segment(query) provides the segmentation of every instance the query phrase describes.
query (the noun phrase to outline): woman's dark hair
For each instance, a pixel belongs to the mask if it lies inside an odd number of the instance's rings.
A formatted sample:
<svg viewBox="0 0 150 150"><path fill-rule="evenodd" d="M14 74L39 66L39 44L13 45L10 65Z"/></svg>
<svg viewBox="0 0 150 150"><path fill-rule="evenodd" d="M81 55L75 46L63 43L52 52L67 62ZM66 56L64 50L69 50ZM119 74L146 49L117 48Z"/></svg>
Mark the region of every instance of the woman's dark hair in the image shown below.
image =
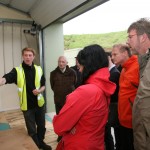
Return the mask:
<svg viewBox="0 0 150 150"><path fill-rule="evenodd" d="M80 65L83 65L84 67L82 74L82 79L84 84L84 81L88 79L88 77L99 69L106 67L108 67L108 58L103 48L100 46L96 44L95 44L93 45L92 45L84 47L84 49L80 51L79 52L77 56L77 59Z"/></svg>

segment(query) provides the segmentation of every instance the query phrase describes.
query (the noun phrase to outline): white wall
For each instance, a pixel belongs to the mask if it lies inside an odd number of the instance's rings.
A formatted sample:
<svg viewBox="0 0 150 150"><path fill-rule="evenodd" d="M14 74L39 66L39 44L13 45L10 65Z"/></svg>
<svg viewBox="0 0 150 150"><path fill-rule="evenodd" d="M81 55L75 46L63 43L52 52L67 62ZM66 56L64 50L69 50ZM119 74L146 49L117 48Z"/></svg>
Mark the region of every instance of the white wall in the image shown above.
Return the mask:
<svg viewBox="0 0 150 150"><path fill-rule="evenodd" d="M5 5L0 5L0 18L3 19L1 18L8 19L14 19L21 20L32 21L32 19L33 18L29 17L29 15L25 15L24 13L20 13L16 10L12 9L9 8L4 6Z"/></svg>
<svg viewBox="0 0 150 150"><path fill-rule="evenodd" d="M47 108L47 112L51 112L55 111L54 103L53 92L50 87L50 83L49 80L50 76L50 72L56 68L57 66L57 61L59 56L64 54L64 47L63 30L63 25L61 24L54 24L52 25L51 25L45 29L44 30L43 35L44 33L44 46L44 64L45 68L46 86L46 94Z"/></svg>
<svg viewBox="0 0 150 150"><path fill-rule="evenodd" d="M44 27L50 23L51 23L57 19L61 17L65 14L71 11L71 10L76 8L87 0L46 0L42 0L35 4L37 5L32 8L30 12L32 17L38 24L42 25L42 27Z"/></svg>
<svg viewBox="0 0 150 150"><path fill-rule="evenodd" d="M25 47L32 47L36 49L37 51L37 42L36 37L32 37L34 36L28 34L24 34L23 30L26 29L30 29L31 27L31 25L25 25L14 23L0 23L0 76L2 76L6 73L7 73L11 71L13 67L19 66L22 61L21 50ZM17 88L15 84L8 84L1 87L0 88L0 111L2 111L14 109L19 108L19 101L17 93ZM36 62L38 62L38 60L40 59L36 58Z"/></svg>
<svg viewBox="0 0 150 150"><path fill-rule="evenodd" d="M37 43L37 39L36 37L29 34L23 32L26 28L26 30L30 30L31 28L31 24L24 24L24 23L29 21L30 23L33 19L27 15L23 14L25 13L21 13L13 9L11 9L2 5L0 5L0 21L1 19L0 26L0 76L2 76L7 73L11 71L13 67L19 66L22 61L21 50L25 47L31 47L37 50L37 56L35 62L39 64L39 53L37 49L38 48ZM0 111L2 111L14 109L19 108L19 100L17 92L17 86L14 84L8 84L1 87L0 88ZM13 20L15 20L19 22L20 23L13 23Z"/></svg>
<svg viewBox="0 0 150 150"><path fill-rule="evenodd" d="M81 48L78 48L74 49L66 50L65 49L64 54L67 58L69 67L76 65L75 64L75 58L80 50L81 50Z"/></svg>

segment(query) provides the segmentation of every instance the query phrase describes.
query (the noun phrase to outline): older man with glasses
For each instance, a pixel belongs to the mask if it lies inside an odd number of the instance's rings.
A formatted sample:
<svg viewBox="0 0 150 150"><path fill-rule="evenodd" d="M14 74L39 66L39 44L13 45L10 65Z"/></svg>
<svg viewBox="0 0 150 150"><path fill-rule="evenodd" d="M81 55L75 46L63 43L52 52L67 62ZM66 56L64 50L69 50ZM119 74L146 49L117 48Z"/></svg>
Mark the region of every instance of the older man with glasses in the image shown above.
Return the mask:
<svg viewBox="0 0 150 150"><path fill-rule="evenodd" d="M139 59L140 77L140 81L138 89L135 100L133 106L133 124L134 142L134 146L135 150L150 150L150 60L149 62L150 54L150 22L149 20L145 18L141 18L141 19L137 21L132 23L129 27L127 31L128 33L128 38L127 43L131 49L133 53L135 53L139 55Z"/></svg>

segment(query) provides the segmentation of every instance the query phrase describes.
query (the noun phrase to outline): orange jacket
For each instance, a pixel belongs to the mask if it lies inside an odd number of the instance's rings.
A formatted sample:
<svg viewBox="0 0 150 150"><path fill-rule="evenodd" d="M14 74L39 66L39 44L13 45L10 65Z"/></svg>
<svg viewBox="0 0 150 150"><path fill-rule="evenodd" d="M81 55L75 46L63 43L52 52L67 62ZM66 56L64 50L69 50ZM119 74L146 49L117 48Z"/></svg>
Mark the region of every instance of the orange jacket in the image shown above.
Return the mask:
<svg viewBox="0 0 150 150"><path fill-rule="evenodd" d="M137 56L133 55L122 65L122 69L119 82L120 89L119 87L119 92L118 99L119 97L118 106L119 120L121 125L127 128L132 128L132 107L136 94L139 83L139 67L138 60Z"/></svg>

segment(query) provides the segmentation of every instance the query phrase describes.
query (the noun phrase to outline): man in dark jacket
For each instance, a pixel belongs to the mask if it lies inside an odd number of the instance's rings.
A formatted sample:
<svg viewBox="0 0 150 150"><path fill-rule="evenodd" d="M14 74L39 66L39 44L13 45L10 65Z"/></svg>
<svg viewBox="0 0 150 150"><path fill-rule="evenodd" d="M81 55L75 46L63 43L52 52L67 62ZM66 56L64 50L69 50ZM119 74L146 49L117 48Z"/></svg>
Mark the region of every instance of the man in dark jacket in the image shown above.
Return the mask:
<svg viewBox="0 0 150 150"><path fill-rule="evenodd" d="M51 89L53 90L54 94L54 100L56 112L56 114L60 114L59 113L61 109L64 105L66 100L66 96L70 93L75 89L76 79L76 75L74 71L66 64L68 64L67 60L65 56L60 56L58 60L58 66L55 70L50 73L50 81ZM58 137L57 141L58 141L62 138Z"/></svg>
<svg viewBox="0 0 150 150"><path fill-rule="evenodd" d="M116 89L114 93L111 97L110 106L109 105L110 110L107 125L106 123L105 134L105 142L106 150L115 150L119 150L120 146L120 125L118 117L118 99L119 85L119 81L120 73L116 66L117 65L114 65L111 59L111 53L109 52L107 52L108 59L109 61L109 65L110 77L109 79L116 84ZM115 143L116 141L115 145L114 142L113 137L111 133L111 127L115 128L114 129ZM114 148L115 146L115 149Z"/></svg>
<svg viewBox="0 0 150 150"><path fill-rule="evenodd" d="M69 67L72 69L76 72L77 81L75 85L75 88L79 87L81 84L82 81L81 78L82 80L81 76L81 72L79 70L79 64L76 56L75 58L76 62L75 66Z"/></svg>

